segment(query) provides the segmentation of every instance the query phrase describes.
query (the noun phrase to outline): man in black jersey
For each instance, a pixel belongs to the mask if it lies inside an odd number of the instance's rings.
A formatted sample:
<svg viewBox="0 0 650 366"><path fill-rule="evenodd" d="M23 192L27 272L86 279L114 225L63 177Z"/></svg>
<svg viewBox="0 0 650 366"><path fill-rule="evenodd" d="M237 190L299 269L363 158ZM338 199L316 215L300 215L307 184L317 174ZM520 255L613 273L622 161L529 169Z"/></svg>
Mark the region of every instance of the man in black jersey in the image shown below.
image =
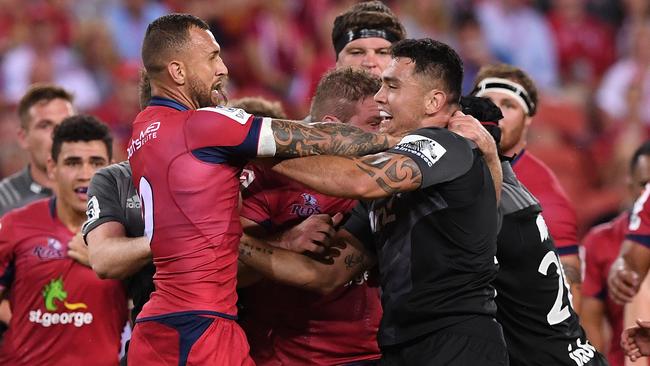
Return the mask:
<svg viewBox="0 0 650 366"><path fill-rule="evenodd" d="M496 192L486 163L476 145L444 128L455 121L473 119L459 112L462 64L457 54L448 45L429 39L399 41L392 46L392 62L382 75L382 87L375 97L385 118L380 129L395 136L405 136L396 147L383 153L357 158L321 156L277 163L273 169L326 194L367 200L355 209L339 235L343 247L332 265L323 264L307 287L326 291L349 281L366 268L377 262L380 273L384 314L378 337L385 365L506 365L508 357L501 328L495 319L494 289L490 284L496 276L497 268L495 261L497 216ZM268 261L264 254L256 252L245 261ZM274 267L268 264L268 271L273 273Z"/></svg>
<svg viewBox="0 0 650 366"><path fill-rule="evenodd" d="M510 165L510 157L502 156L503 183L499 207L502 223L497 239L497 257L499 264L499 272L493 284L497 291L497 319L502 326L512 366L553 365L561 366L608 365L604 357L589 343L572 306L569 291L553 240L543 219L540 203L518 180ZM473 97L463 98L462 105L471 109L482 109L491 116L482 118L473 113L493 134L498 145L500 136L498 121L503 117L498 107L487 99ZM519 97L514 93L511 98Z"/></svg>

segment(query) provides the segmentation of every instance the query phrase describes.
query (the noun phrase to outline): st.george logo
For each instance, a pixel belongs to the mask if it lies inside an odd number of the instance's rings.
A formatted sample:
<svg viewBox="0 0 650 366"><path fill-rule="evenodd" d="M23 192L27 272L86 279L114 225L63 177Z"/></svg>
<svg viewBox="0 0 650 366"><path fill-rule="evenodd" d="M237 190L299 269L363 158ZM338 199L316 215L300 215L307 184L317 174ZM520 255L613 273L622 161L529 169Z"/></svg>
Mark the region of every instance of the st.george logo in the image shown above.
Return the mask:
<svg viewBox="0 0 650 366"><path fill-rule="evenodd" d="M36 310L29 311L29 321L33 323L39 324L44 327L49 327L53 325L60 324L64 325L71 324L76 327L91 324L93 320L93 313L87 312L75 311L82 309L87 309L88 307L84 302L75 302L73 303L67 302L68 294L64 287L64 283L62 277L52 280L43 287L42 294L46 311ZM58 312L61 305L63 309L69 311Z"/></svg>

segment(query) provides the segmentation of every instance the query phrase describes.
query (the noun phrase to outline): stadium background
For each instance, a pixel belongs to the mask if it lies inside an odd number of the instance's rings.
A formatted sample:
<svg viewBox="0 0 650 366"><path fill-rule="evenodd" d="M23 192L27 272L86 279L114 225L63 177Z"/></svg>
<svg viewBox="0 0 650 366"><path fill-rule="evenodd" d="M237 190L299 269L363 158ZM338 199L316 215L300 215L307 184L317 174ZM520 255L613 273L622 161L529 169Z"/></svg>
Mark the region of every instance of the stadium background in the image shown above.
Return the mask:
<svg viewBox="0 0 650 366"><path fill-rule="evenodd" d="M386 2L399 16L411 38L431 37L448 43L457 49L465 64L464 92L470 91L473 78L481 65L502 61L514 64L528 71L541 89L541 103L530 134L528 147L555 171L576 208L581 236L594 223L609 217L625 204L625 175L629 158L638 145L648 137L650 120L650 0L404 0ZM207 20L220 44L230 76L229 98L258 95L281 101L291 118L302 118L307 114L310 98L320 77L335 61L330 35L333 18L355 1L343 0L0 0L0 179L24 167L26 158L16 143L17 119L14 106L31 82L55 82L74 92L78 111L94 114L110 125L117 138L117 161L125 158L125 144L130 134L130 123L139 110L138 88L141 41L148 23L159 16L171 12L188 12Z"/></svg>

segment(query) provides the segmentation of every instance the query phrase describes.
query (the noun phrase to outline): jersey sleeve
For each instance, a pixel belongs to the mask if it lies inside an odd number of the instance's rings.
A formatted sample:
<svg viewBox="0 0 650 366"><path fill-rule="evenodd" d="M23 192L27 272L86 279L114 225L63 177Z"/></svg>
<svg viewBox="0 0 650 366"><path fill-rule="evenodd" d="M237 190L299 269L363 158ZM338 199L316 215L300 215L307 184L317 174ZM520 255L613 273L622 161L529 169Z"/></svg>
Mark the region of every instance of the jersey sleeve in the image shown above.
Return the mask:
<svg viewBox="0 0 650 366"><path fill-rule="evenodd" d="M603 268L603 263L599 260L598 235L590 231L583 240L584 252L584 277L582 285L582 292L585 296L597 298L604 301L606 296L606 274L604 274L607 268Z"/></svg>
<svg viewBox="0 0 650 366"><path fill-rule="evenodd" d="M240 211L240 215L245 218L255 222L270 230L271 224L271 211L269 202L263 184L264 184L263 173L259 168L249 165L244 170L242 174L242 206Z"/></svg>
<svg viewBox="0 0 650 366"><path fill-rule="evenodd" d="M640 244L650 249L650 183L649 183L642 194L635 203L631 214L629 224L625 234L625 238Z"/></svg>
<svg viewBox="0 0 650 366"><path fill-rule="evenodd" d="M544 217L548 217L547 223L551 234L553 237L559 256L570 255L578 255L579 247L577 236L577 220L575 211L564 193L550 188L549 191L542 194L548 197L537 197L542 204Z"/></svg>
<svg viewBox="0 0 650 366"><path fill-rule="evenodd" d="M366 248L374 253L375 252L373 235L372 232L368 205L366 202L360 201L351 212L350 216L342 227L360 241L361 241Z"/></svg>
<svg viewBox="0 0 650 366"><path fill-rule="evenodd" d="M82 228L82 233L85 240L88 233L103 223L115 221L127 228L127 221L123 204L120 200L119 188L115 176L111 174L108 168L103 168L96 173L93 177L88 188L87 219Z"/></svg>
<svg viewBox="0 0 650 366"><path fill-rule="evenodd" d="M8 288L13 281L14 273L14 240L15 240L12 228L11 215L4 215L0 220L0 290Z"/></svg>
<svg viewBox="0 0 650 366"><path fill-rule="evenodd" d="M256 157L271 157L275 155L276 146L271 127L271 119L252 116L241 109L221 107L196 109L188 120L185 127L186 143L196 158L205 162L219 164L234 161L247 160Z"/></svg>
<svg viewBox="0 0 650 366"><path fill-rule="evenodd" d="M391 153L405 155L411 158L419 166L422 176L422 189L433 185L450 181L466 173L472 167L474 156L471 146L466 139L445 129L432 128L418 130L404 137L399 144L387 151Z"/></svg>

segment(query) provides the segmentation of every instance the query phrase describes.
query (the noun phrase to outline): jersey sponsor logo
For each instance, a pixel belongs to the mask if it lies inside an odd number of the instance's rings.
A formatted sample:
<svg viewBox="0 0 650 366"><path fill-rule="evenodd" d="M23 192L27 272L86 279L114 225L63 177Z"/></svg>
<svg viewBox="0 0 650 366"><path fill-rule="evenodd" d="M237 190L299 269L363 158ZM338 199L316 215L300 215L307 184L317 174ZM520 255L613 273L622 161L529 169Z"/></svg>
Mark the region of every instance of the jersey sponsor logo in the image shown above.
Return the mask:
<svg viewBox="0 0 650 366"><path fill-rule="evenodd" d="M47 244L34 247L32 254L37 257L41 260L47 260L66 259L66 254L63 247L60 241L54 238L47 238Z"/></svg>
<svg viewBox="0 0 650 366"><path fill-rule="evenodd" d="M92 196L87 203L87 208L86 213L87 219L84 223L82 227L82 232L86 232L86 227L94 222L99 219L101 210L100 209L98 200L96 196Z"/></svg>
<svg viewBox="0 0 650 366"><path fill-rule="evenodd" d="M247 169L243 169L243 170L240 176L240 185L244 188L248 188L250 185L255 179L255 172L252 170Z"/></svg>
<svg viewBox="0 0 650 366"><path fill-rule="evenodd" d="M40 309L29 311L29 321L33 323L39 324L44 327L48 327L59 324L66 325L70 324L76 327L91 324L93 320L93 315L89 312L75 311L81 309L87 309L87 305L82 302L71 303L67 302L68 293L65 291L63 281L61 277L52 280L43 287L42 294L44 298L44 302L46 311L41 311ZM58 312L61 302L64 309L71 311Z"/></svg>
<svg viewBox="0 0 650 366"><path fill-rule="evenodd" d="M152 140L157 138L157 132L161 126L160 122L153 122L147 126L144 130L141 130L137 138L131 138L127 151L128 158L131 158L132 155L148 142Z"/></svg>
<svg viewBox="0 0 650 366"><path fill-rule="evenodd" d="M291 205L290 213L297 216L305 218L315 214L321 213L321 209L316 197L308 193L302 193L301 196L303 200L303 204L295 204Z"/></svg>
<svg viewBox="0 0 650 366"><path fill-rule="evenodd" d="M577 366L583 366L587 364L595 355L596 351L595 347L590 344L588 340L585 340L585 344L581 342L581 339L577 339L575 348L572 344L568 344L568 356L575 362Z"/></svg>
<svg viewBox="0 0 650 366"><path fill-rule="evenodd" d="M202 110L214 112L222 115L227 117L232 120L242 125L245 125L251 115L245 112L244 110L236 108L227 107L219 106L215 106L217 107L212 107L202 108L198 110Z"/></svg>
<svg viewBox="0 0 650 366"><path fill-rule="evenodd" d="M140 209L141 207L141 203L138 195L134 195L131 197L127 198L126 203L126 207L130 209Z"/></svg>
<svg viewBox="0 0 650 366"><path fill-rule="evenodd" d="M446 149L434 140L430 138L419 135L408 135L402 139L395 149L413 154L424 160L429 167L431 167L446 153Z"/></svg>

